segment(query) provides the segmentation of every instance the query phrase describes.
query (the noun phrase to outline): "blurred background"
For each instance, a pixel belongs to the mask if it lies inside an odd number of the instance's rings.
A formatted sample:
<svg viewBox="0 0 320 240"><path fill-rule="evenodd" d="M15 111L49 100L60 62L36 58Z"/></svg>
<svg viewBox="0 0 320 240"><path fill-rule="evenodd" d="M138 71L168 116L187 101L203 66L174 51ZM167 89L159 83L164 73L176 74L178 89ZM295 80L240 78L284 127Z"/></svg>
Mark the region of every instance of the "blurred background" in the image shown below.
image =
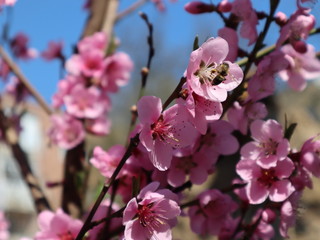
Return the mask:
<svg viewBox="0 0 320 240"><path fill-rule="evenodd" d="M109 136L102 138L88 136L88 150L98 144L107 149L114 144L125 144L130 120L130 107L136 103L140 86L140 70L146 63L149 49L147 43L148 30L143 20L139 17L138 12L142 11L146 13L154 27L155 54L152 63L145 95L155 95L165 100L177 84L187 65L195 36L199 36L200 44L208 38L217 36L218 29L222 27L222 22L216 14L191 15L184 11L183 7L188 1L179 0L175 2L164 0L166 10L162 12L157 9L153 3L148 1L136 11L117 22L114 28L115 35L120 41L119 50L124 51L133 59L135 67L129 84L112 97L113 108L110 114L112 121L112 130ZM88 16L88 11L84 8L85 0L19 0L13 8L7 7L0 12L0 31L5 23L9 24L8 35L12 36L19 32L27 34L30 39L29 45L40 52L46 49L49 41L57 41L62 40L64 44L63 54L69 57L81 35L83 28ZM10 231L14 240L22 236L32 237L37 227L35 210L30 195L29 190L21 178L19 170L14 160L6 146L0 143L0 210L3 210L11 223ZM27 106L27 114L23 117L22 126L23 130L20 139L20 143L30 158L32 167L36 175L42 180L41 184L45 186L46 182L55 182L61 180L64 152L56 147L51 145L46 135L49 126L48 117L31 98ZM310 81L308 88L303 92L294 92L288 88L278 78L277 83L278 91L273 100L274 104L273 114L283 125L285 114L290 122L297 122L298 126L294 134L291 142L294 147L299 148L304 141L320 132L320 87L318 80ZM57 60L48 62L39 57L28 61L18 61L19 66L33 85L43 96L47 102L51 104L51 98L57 88L57 84L61 77L60 64ZM306 192L304 196L296 228L291 231L291 239L301 239L316 240L320 239L320 182L314 179L314 191ZM188 222L179 226L174 234L175 239L197 239L188 228ZM59 206L61 188L45 188L46 193L55 209ZM279 9L289 15L296 10L295 0L282 0ZM269 46L277 40L279 31L277 26L272 26L265 42ZM268 0L253 1L253 7L259 11L268 11ZM320 50L320 39L317 35L309 38L308 42ZM133 0L120 1L119 13L135 2ZM312 12L318 20L320 16L320 3L314 5ZM241 40L240 46L249 51L246 40ZM8 108L12 104L12 99L6 98L4 102ZM97 175L92 181L100 183L104 181ZM263 20L257 28L262 29Z"/></svg>

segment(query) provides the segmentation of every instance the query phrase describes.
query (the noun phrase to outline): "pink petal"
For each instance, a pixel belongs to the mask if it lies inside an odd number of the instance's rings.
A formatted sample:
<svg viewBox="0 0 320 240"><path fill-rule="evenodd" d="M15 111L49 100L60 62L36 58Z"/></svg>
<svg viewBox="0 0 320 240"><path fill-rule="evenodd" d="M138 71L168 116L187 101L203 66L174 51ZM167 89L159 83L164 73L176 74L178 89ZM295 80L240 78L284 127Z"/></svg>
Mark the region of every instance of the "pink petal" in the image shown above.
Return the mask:
<svg viewBox="0 0 320 240"><path fill-rule="evenodd" d="M185 182L186 178L186 174L182 171L175 168L173 168L169 170L168 177L168 183L174 187L176 187L180 186Z"/></svg>
<svg viewBox="0 0 320 240"><path fill-rule="evenodd" d="M142 189L141 190L138 196L137 197L142 199L143 198L144 198L147 193L150 192L154 192L159 188L160 184L159 182L153 182L149 184Z"/></svg>
<svg viewBox="0 0 320 240"><path fill-rule="evenodd" d="M203 50L202 55L202 61L203 59L206 63L211 62L221 63L226 57L229 51L229 49L227 41L222 38L218 37L216 38L209 38L200 48L204 49Z"/></svg>
<svg viewBox="0 0 320 240"><path fill-rule="evenodd" d="M147 125L148 126L144 126L140 133L139 138L141 142L142 145L149 151L153 151L154 147L154 142L153 142L151 130L149 126Z"/></svg>
<svg viewBox="0 0 320 240"><path fill-rule="evenodd" d="M246 187L247 193L247 194L249 201L252 204L259 204L265 201L267 198L269 194L269 192L267 188L263 185L257 181L251 181L251 183L250 181Z"/></svg>
<svg viewBox="0 0 320 240"><path fill-rule="evenodd" d="M275 173L278 178L283 179L281 178L286 178L290 177L290 176L295 168L295 167L291 159L287 158L286 159L279 161L278 160L277 167L275 169L276 173Z"/></svg>
<svg viewBox="0 0 320 240"><path fill-rule="evenodd" d="M45 211L42 211L39 215L37 220L39 228L41 229L39 230L49 230L50 228L50 224L55 214L52 212L48 210L43 210Z"/></svg>
<svg viewBox="0 0 320 240"><path fill-rule="evenodd" d="M254 178L254 174L255 168L258 172L259 168L255 163L253 160L240 160L236 166L236 171L237 173L243 180L248 181Z"/></svg>
<svg viewBox="0 0 320 240"><path fill-rule="evenodd" d="M170 167L171 163L172 155L173 151L171 146L168 144L164 142L163 142L157 138L157 139L154 140L154 151L150 152L149 155L153 164L158 170L163 171L167 170Z"/></svg>
<svg viewBox="0 0 320 240"><path fill-rule="evenodd" d="M134 218L137 213L138 209L138 205L136 199L134 198L132 198L128 203L124 211L123 216L123 224L126 224Z"/></svg>
<svg viewBox="0 0 320 240"><path fill-rule="evenodd" d="M271 201L277 202L281 202L288 198L295 190L295 189L289 180L280 180L282 181L278 181L273 184L270 189L270 193L269 197Z"/></svg>
<svg viewBox="0 0 320 240"><path fill-rule="evenodd" d="M257 164L263 168L267 168L266 169L273 167L276 167L278 161L278 157L274 155L269 155L265 156L263 152L262 152L260 157L258 158L257 163Z"/></svg>
<svg viewBox="0 0 320 240"><path fill-rule="evenodd" d="M142 124L151 124L157 121L161 114L162 108L162 104L161 99L154 96L143 96L138 102L137 106L138 110L138 115L139 119Z"/></svg>

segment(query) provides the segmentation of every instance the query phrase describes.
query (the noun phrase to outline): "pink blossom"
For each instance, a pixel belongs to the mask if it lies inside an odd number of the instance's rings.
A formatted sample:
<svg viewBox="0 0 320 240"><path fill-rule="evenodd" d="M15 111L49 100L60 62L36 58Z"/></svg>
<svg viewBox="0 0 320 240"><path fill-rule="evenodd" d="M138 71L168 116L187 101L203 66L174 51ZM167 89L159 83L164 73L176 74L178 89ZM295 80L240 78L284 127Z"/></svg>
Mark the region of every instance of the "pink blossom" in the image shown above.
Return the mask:
<svg viewBox="0 0 320 240"><path fill-rule="evenodd" d="M275 74L282 70L287 68L289 64L288 60L285 58L285 54L280 51L275 51L264 58L258 65L256 72L249 82L248 88L248 92L251 100L256 101L271 95L275 92L275 80L274 78Z"/></svg>
<svg viewBox="0 0 320 240"><path fill-rule="evenodd" d="M301 91L304 90L307 84L305 80L310 79L320 76L320 61L317 59L315 50L313 46L308 44L307 47L307 51L303 54L295 51L291 45L286 45L281 48L281 51L285 54L287 59L289 62L289 66L285 69L279 72L279 76L285 81L286 81L291 88L297 91Z"/></svg>
<svg viewBox="0 0 320 240"><path fill-rule="evenodd" d="M76 146L83 141L85 136L85 132L83 128L82 123L78 120L67 114L63 114L65 115L52 115L51 118L52 125L48 133L50 138L53 143L58 145L60 147L66 149L70 149Z"/></svg>
<svg viewBox="0 0 320 240"><path fill-rule="evenodd" d="M9 230L9 224L5 216L4 212L0 211L0 240L9 240L10 234L8 230Z"/></svg>
<svg viewBox="0 0 320 240"><path fill-rule="evenodd" d="M84 85L85 83L85 79L80 76L67 75L66 77L58 82L58 91L54 95L52 98L53 104L53 106L57 108L62 106L64 103L63 98L67 95L69 95L71 91L76 85L80 84Z"/></svg>
<svg viewBox="0 0 320 240"><path fill-rule="evenodd" d="M320 140L316 140L316 137L315 137L308 139L303 145L300 154L300 159L299 159L302 165L308 172L312 173L315 177L320 178Z"/></svg>
<svg viewBox="0 0 320 240"><path fill-rule="evenodd" d="M302 40L306 40L309 35L310 30L312 30L315 25L315 17L304 10L298 9L290 18L286 24L282 27L280 32L280 36L276 44L277 48L278 48L288 39L291 44L297 41Z"/></svg>
<svg viewBox="0 0 320 240"><path fill-rule="evenodd" d="M0 0L0 7L4 5L5 6L13 6L16 2L18 0Z"/></svg>
<svg viewBox="0 0 320 240"><path fill-rule="evenodd" d="M223 112L222 105L220 102L210 100L200 96L190 90L185 89L182 91L185 91L188 95L184 102L181 97L176 101L180 104L183 104L186 108L190 114L190 120L195 127L201 134L205 134L207 132L207 128L208 122L210 122L216 120L220 118Z"/></svg>
<svg viewBox="0 0 320 240"><path fill-rule="evenodd" d="M249 102L247 103L243 106L241 106L239 102L235 102L232 107L228 110L227 114L228 120L233 126L234 128L239 130L242 134L247 135L248 129L253 120L260 119L261 119L267 116L267 110L266 105L260 102Z"/></svg>
<svg viewBox="0 0 320 240"><path fill-rule="evenodd" d="M86 130L96 135L102 135L100 136L106 135L110 133L111 124L111 120L106 116L105 115L101 115L101 116L95 119L87 119L86 122Z"/></svg>
<svg viewBox="0 0 320 240"><path fill-rule="evenodd" d="M0 59L0 76L3 80L7 80L9 74L11 70L8 64L1 58Z"/></svg>
<svg viewBox="0 0 320 240"><path fill-rule="evenodd" d="M104 32L97 32L92 35L84 38L77 44L78 49L80 53L84 53L84 52L97 50L103 53L106 49L108 41L108 38Z"/></svg>
<svg viewBox="0 0 320 240"><path fill-rule="evenodd" d="M24 33L17 33L14 38L10 41L10 45L14 55L19 58L23 59L24 60L28 60L36 57L37 55L37 51L34 49L28 47L29 39Z"/></svg>
<svg viewBox="0 0 320 240"><path fill-rule="evenodd" d="M108 57L107 57L104 62L104 70L103 75L102 75L100 84L102 88L108 91L113 92L117 92L119 87L123 86L127 84L130 77L130 74L133 69L133 63L131 59L126 53L122 52L118 52Z"/></svg>
<svg viewBox="0 0 320 240"><path fill-rule="evenodd" d="M286 14L280 11L276 13L275 16L275 20L278 25L282 26L286 24L288 19L287 18Z"/></svg>
<svg viewBox="0 0 320 240"><path fill-rule="evenodd" d="M191 1L193 2L188 2L188 3L184 5L184 9L189 13L194 14L199 14L204 13L213 12L215 7L213 6L215 5L204 3L206 2L196 1Z"/></svg>
<svg viewBox="0 0 320 240"><path fill-rule="evenodd" d="M288 200L283 203L281 209L280 222L280 226L279 230L282 237L287 238L289 237L287 233L288 229L294 225L295 224L298 212L297 211L298 206L302 193L303 192L297 192L297 191L292 194Z"/></svg>
<svg viewBox="0 0 320 240"><path fill-rule="evenodd" d="M150 159L154 166L160 170L163 171L170 167L173 152L173 148L179 148L191 145L197 135L196 131L188 120L188 115L185 109L177 104L171 107L162 113L162 104L159 98L152 96L144 96L139 101L137 105L138 107L138 116L142 125L142 129L140 135L140 140L149 153Z"/></svg>
<svg viewBox="0 0 320 240"><path fill-rule="evenodd" d="M162 2L165 0L151 0L155 5L160 12L161 12L165 11L166 7L165 9L165 4Z"/></svg>
<svg viewBox="0 0 320 240"><path fill-rule="evenodd" d="M107 97L102 95L101 91L97 87L93 86L86 88L81 84L77 84L70 92L68 96L67 94L63 99L66 106L66 109L69 114L79 118L85 118L94 119L99 117L107 111L110 107L110 101Z"/></svg>
<svg viewBox="0 0 320 240"><path fill-rule="evenodd" d="M307 187L310 189L314 188L313 187L313 183L312 181L310 172L308 171L303 167L297 164L295 174L291 177L291 181L296 190L297 191L301 191L305 189Z"/></svg>
<svg viewBox="0 0 320 240"><path fill-rule="evenodd" d="M5 90L6 93L12 95L18 103L24 100L30 95L28 90L26 89L24 85L16 76L12 76L10 79L9 83L6 85Z"/></svg>
<svg viewBox="0 0 320 240"><path fill-rule="evenodd" d="M82 74L87 77L93 77L100 78L104 70L104 53L98 50L93 50L91 51L86 51L80 54L76 54L71 57L71 58L67 60L66 64L66 68L68 72L72 74L77 76L81 74Z"/></svg>
<svg viewBox="0 0 320 240"><path fill-rule="evenodd" d="M274 120L270 119L266 121L260 120L255 120L250 126L251 136L255 140L245 144L241 149L241 155L245 158L253 160L257 162L257 164L264 168L276 167L278 160L282 160L286 158L289 152L290 147L288 140L284 138L284 134L282 128L280 124Z"/></svg>
<svg viewBox="0 0 320 240"><path fill-rule="evenodd" d="M295 173L290 179L294 187L295 187L296 191L300 191L304 190L307 186L309 189L313 189L313 185L311 177L312 177L311 172L310 172L306 169L310 167L315 167L316 172L317 167L315 166L309 166L305 167L303 162L304 154L306 154L306 156L310 156L308 151L306 148L306 151L296 152L296 150L294 150L289 154L289 158L292 159L295 164ZM304 143L308 146L309 144Z"/></svg>
<svg viewBox="0 0 320 240"><path fill-rule="evenodd" d="M63 45L63 43L62 42L58 42L50 41L48 44L48 48L40 54L45 59L49 61L54 59L57 58L63 59L62 51Z"/></svg>
<svg viewBox="0 0 320 240"><path fill-rule="evenodd" d="M265 209L264 211L260 210L261 211L258 210L252 220L252 224L255 224L257 220L259 222L253 234L251 239L254 240L266 240L273 239L275 234L275 232L273 226L267 221L266 217L268 218L270 216L267 216L268 214ZM259 219L260 216L262 216L260 220Z"/></svg>
<svg viewBox="0 0 320 240"><path fill-rule="evenodd" d="M222 0L218 5L217 7L218 11L223 12L230 12L232 9L232 3L231 3L227 0Z"/></svg>
<svg viewBox="0 0 320 240"><path fill-rule="evenodd" d="M207 179L208 175L214 171L214 165L218 159L218 154L214 152L203 151L199 151L191 155L182 157L173 157L172 161L171 166L168 171L167 181L171 185L175 187L181 186L186 180L188 175L190 180L193 184L200 184L204 183Z"/></svg>
<svg viewBox="0 0 320 240"><path fill-rule="evenodd" d="M228 54L229 49L227 41L219 37L215 38L210 38L196 50L191 53L190 59L186 74L188 84L195 93L207 99L222 102L227 98L227 91L231 91L239 85L243 77L243 73L240 67L236 64L224 60ZM218 74L220 77L217 78Z"/></svg>
<svg viewBox="0 0 320 240"><path fill-rule="evenodd" d="M139 195L137 197L130 200L125 209L123 215L123 223L125 227L124 235L126 240L145 239L161 239L166 240L172 239L171 229L176 223L176 217L180 215L181 210L176 201L177 196L169 190L165 189L157 190L160 183L152 182L141 190Z"/></svg>
<svg viewBox="0 0 320 240"><path fill-rule="evenodd" d="M211 152L209 153L215 152L219 154L226 155L234 154L239 148L239 144L237 140L232 134L232 133L234 129L230 123L226 121L222 120L217 120L209 124L209 129L210 129L204 137L203 141L205 145L206 151Z"/></svg>
<svg viewBox="0 0 320 240"><path fill-rule="evenodd" d="M208 234L213 235L218 235L223 228L227 221L229 221L230 215L237 208L237 204L233 201L229 195L223 194L218 190L213 189L202 192L198 197L199 204L195 206L191 206L189 209L188 214L190 218L190 222L192 231L203 236Z"/></svg>
<svg viewBox="0 0 320 240"><path fill-rule="evenodd" d="M248 183L245 187L247 196L250 204L259 204L265 201L269 197L270 200L276 202L281 202L287 199L295 190L292 184L288 179L291 175L294 169L294 163L288 158L276 162L276 166L267 169L262 167L258 165L256 161L247 159L240 160L236 167L236 171L244 181Z"/></svg>
<svg viewBox="0 0 320 240"><path fill-rule="evenodd" d="M237 59L238 53L238 44L239 40L237 34L237 32L233 29L228 27L224 27L220 29L219 28L218 35L227 41L229 46L229 50L228 55L227 55L225 60L227 60L231 62L233 62Z"/></svg>
<svg viewBox="0 0 320 240"><path fill-rule="evenodd" d="M252 7L251 1L249 0L235 0L232 4L232 8L231 12L237 16L239 17L242 22L240 29L240 36L246 39L250 39L249 40L248 46L249 45L253 44L256 40L258 36L256 28L256 25L258 25L258 19L257 15L255 11Z"/></svg>
<svg viewBox="0 0 320 240"><path fill-rule="evenodd" d="M111 177L114 171L119 164L125 152L125 148L121 145L113 145L107 152L102 149L102 148L98 146L94 148L93 155L94 156L90 159L90 163L99 170L99 171L104 177L109 178ZM118 176L118 178L127 174L128 174L128 171L124 168L123 168Z"/></svg>
<svg viewBox="0 0 320 240"><path fill-rule="evenodd" d="M83 6L83 9L89 10L91 6L93 0L85 0L85 2Z"/></svg>
<svg viewBox="0 0 320 240"><path fill-rule="evenodd" d="M236 239L241 239L240 235L242 236L243 231L235 236L234 237L235 230L236 230L240 220L240 217L234 218L233 218L230 216L228 216L223 226L220 230L218 237L219 240L229 240L233 237Z"/></svg>
<svg viewBox="0 0 320 240"><path fill-rule="evenodd" d="M71 239L75 239L81 228L83 224L80 220L76 219L72 219L68 214L64 213L62 209L58 209L55 213L47 210L41 212L38 217L38 224L40 231L36 232L35 240L54 240Z"/></svg>

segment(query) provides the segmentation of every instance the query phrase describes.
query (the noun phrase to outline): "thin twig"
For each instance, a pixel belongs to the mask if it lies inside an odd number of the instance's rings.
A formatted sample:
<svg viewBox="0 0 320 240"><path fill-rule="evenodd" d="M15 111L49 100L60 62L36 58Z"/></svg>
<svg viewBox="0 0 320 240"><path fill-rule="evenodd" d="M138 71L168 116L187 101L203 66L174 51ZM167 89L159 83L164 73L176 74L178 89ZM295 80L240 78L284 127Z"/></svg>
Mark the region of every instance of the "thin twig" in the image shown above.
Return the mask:
<svg viewBox="0 0 320 240"><path fill-rule="evenodd" d="M119 164L113 173L111 177L103 187L100 193L85 222L76 238L76 240L81 240L88 230L89 230L92 219L94 216L104 197L116 179L116 178L124 165L129 157L131 156L133 151L138 145L140 141L139 138L139 134L136 134L132 139L131 137L130 143L126 151Z"/></svg>
<svg viewBox="0 0 320 240"><path fill-rule="evenodd" d="M155 53L155 51L153 43L153 26L149 21L147 15L144 13L140 13L141 18L146 22L149 32L149 34L147 40L149 47L149 52L148 59L146 67L143 68L141 72L142 80L142 88L141 86L142 92L145 87L147 80L147 79L151 65L151 62L153 57Z"/></svg>
<svg viewBox="0 0 320 240"><path fill-rule="evenodd" d="M150 69L151 65L152 59L155 53L155 51L153 43L153 26L149 21L147 15L144 13L140 13L141 18L146 22L149 32L149 34L147 38L147 42L149 47L149 51L147 63L145 67L142 67L141 72L141 86L139 91L138 100L144 95L144 92L149 74ZM131 109L131 120L130 124L129 133L130 134L136 122L137 118L137 110L135 106L134 105Z"/></svg>
<svg viewBox="0 0 320 240"><path fill-rule="evenodd" d="M43 98L30 83L27 78L23 75L19 68L9 56L6 52L2 46L0 46L0 55L2 58L10 68L11 70L18 78L22 83L28 91L36 100L45 112L49 115L50 115L54 112L52 110L47 104Z"/></svg>

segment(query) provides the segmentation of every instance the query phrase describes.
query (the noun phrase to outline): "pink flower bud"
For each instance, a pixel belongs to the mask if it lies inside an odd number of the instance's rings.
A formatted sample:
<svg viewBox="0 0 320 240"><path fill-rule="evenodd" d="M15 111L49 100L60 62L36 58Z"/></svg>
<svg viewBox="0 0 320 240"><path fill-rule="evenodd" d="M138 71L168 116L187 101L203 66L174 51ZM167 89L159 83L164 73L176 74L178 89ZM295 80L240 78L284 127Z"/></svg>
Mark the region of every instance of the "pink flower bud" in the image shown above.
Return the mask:
<svg viewBox="0 0 320 240"><path fill-rule="evenodd" d="M277 217L275 212L272 210L268 208L269 209L265 209L262 213L262 217L263 221L264 221L268 223L272 223L276 218Z"/></svg>
<svg viewBox="0 0 320 240"><path fill-rule="evenodd" d="M294 49L299 53L303 54L307 52L307 46L305 42L300 40L298 41L293 41L291 44Z"/></svg>
<svg viewBox="0 0 320 240"><path fill-rule="evenodd" d="M287 21L287 17L285 13L281 12L277 12L275 16L275 20L278 25L281 26L285 25Z"/></svg>
<svg viewBox="0 0 320 240"><path fill-rule="evenodd" d="M222 0L219 4L217 8L218 8L218 11L223 12L230 12L232 8L232 5L229 1L228 3L228 0Z"/></svg>
<svg viewBox="0 0 320 240"><path fill-rule="evenodd" d="M199 14L203 13L212 12L215 10L215 6L211 4L207 4L203 2L197 1L193 1L195 2L190 2L185 5L184 7L186 11L192 14Z"/></svg>

